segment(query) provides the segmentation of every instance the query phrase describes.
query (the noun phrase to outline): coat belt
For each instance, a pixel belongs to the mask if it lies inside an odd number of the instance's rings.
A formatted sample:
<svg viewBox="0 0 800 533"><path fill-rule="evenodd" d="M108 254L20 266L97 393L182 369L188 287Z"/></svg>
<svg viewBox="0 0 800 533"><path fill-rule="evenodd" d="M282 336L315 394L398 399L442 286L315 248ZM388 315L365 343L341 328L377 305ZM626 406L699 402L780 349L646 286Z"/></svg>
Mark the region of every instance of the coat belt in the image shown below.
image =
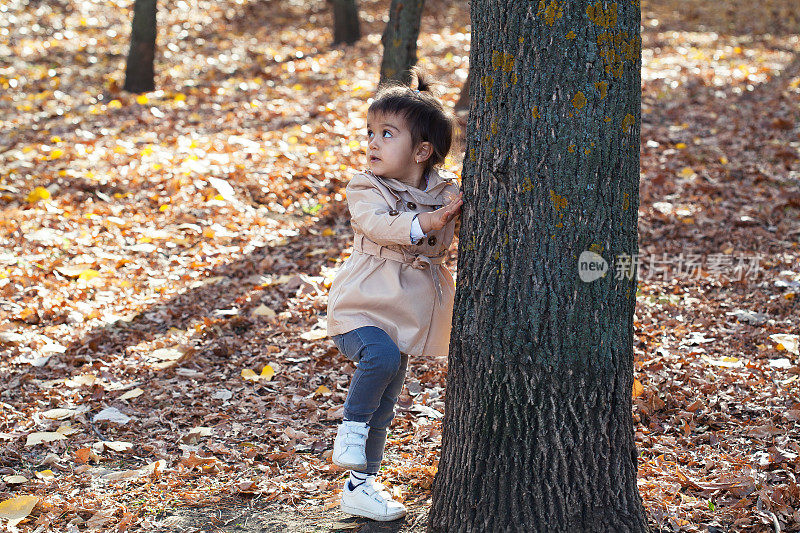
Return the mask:
<svg viewBox="0 0 800 533"><path fill-rule="evenodd" d="M431 275L437 295L439 303L442 303L443 295L439 279L439 270L446 259L444 254L432 257L421 254L413 254L408 252L404 249L400 252L374 242L358 232L354 232L354 240L353 249L361 252L378 257L386 258L409 265L413 268L422 270L427 267Z"/></svg>

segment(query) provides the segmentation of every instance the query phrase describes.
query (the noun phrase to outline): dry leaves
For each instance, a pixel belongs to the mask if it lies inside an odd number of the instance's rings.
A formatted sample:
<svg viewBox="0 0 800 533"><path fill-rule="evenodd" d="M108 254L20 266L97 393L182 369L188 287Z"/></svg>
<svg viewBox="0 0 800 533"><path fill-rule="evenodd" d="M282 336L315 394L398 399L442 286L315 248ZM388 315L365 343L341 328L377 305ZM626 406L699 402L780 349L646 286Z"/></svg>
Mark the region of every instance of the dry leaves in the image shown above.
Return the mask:
<svg viewBox="0 0 800 533"><path fill-rule="evenodd" d="M316 506L336 510L344 472L329 462L332 443L353 368L327 338L324 315L331 278L352 244L343 197L349 169L364 167L363 106L375 88L380 58L376 53L388 2L358 5L371 22L351 53L331 46L325 5L288 3L277 13L264 3L192 0L159 13L160 37L158 91L141 96L120 92L131 15L128 8L82 1L26 3L10 0L0 21L9 38L0 43L0 209L0 297L5 302L0 321L0 369L4 377L0 456L8 498L0 506L3 518L26 525L39 521L60 531L78 517L87 529L158 530L158 512L172 506L213 504L220 494L250 493L275 506ZM636 311L634 404L640 489L652 523L676 531L767 531L774 519L785 530L800 529L798 349L798 249L800 204L797 130L800 76L794 63L797 3L788 0L757 4L731 0L731 5L643 1L643 88L639 242L644 258L682 252L731 258L746 251L762 253L761 271L751 280L736 281L730 272L640 280ZM399 498L430 494L441 444L446 360L413 359L388 442L390 453L381 475ZM445 1L429 6L441 19L423 18L420 59L449 87L444 100L453 104L467 75L470 20L462 2ZM460 153L445 166L460 175ZM202 26L202 44L191 32ZM455 271L455 249L447 266Z"/></svg>

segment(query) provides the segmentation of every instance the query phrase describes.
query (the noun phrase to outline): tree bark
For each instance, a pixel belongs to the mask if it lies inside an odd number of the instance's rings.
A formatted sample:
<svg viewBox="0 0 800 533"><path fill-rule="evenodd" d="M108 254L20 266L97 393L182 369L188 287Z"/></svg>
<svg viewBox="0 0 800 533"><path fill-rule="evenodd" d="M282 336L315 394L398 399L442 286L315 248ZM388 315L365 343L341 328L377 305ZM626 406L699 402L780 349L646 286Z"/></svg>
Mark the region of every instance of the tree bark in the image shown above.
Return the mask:
<svg viewBox="0 0 800 533"><path fill-rule="evenodd" d="M361 35L360 28L358 10L355 0L328 0L332 3L333 11L334 28L333 37L333 44L337 44L341 43L352 44L358 41Z"/></svg>
<svg viewBox="0 0 800 533"><path fill-rule="evenodd" d="M124 90L136 93L148 92L155 90L154 79L154 62L157 30L156 21L156 13L157 9L156 0L135 0L129 51L126 67Z"/></svg>
<svg viewBox="0 0 800 533"><path fill-rule="evenodd" d="M636 257L638 250L641 43L639 2L489 0L471 3L470 103L462 183L464 198L458 256L458 277L450 348L441 457L434 483L428 532L516 531L535 532L649 532L642 501L637 489L637 456L632 419L633 327L637 272L617 270L625 254ZM587 273L586 252L597 253L609 266L604 276L589 282L579 274L579 262Z"/></svg>
<svg viewBox="0 0 800 533"><path fill-rule="evenodd" d="M419 34L422 13L424 5L424 0L392 0L390 8L390 19L382 36L383 54L380 76L380 82L390 79L399 80L406 84L410 83L411 79L410 68L417 63L417 41Z"/></svg>

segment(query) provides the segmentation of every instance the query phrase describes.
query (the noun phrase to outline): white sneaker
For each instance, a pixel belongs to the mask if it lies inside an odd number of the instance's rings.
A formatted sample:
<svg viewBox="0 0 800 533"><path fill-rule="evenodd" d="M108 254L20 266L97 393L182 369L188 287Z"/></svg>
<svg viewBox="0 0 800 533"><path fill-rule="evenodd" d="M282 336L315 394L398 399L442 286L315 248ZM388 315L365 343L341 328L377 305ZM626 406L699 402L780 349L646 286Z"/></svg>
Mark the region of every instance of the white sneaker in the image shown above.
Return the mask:
<svg viewBox="0 0 800 533"><path fill-rule="evenodd" d="M389 521L398 519L406 515L406 509L403 504L392 499L391 495L385 486L375 480L375 475L368 475L367 479L353 490L349 490L349 479L345 483L342 493L340 508L345 513L369 518L379 521Z"/></svg>
<svg viewBox="0 0 800 533"><path fill-rule="evenodd" d="M332 462L341 467L358 471L362 471L367 470L365 450L365 445L369 432L369 428L366 422L359 422L344 420L339 426L336 435L332 457Z"/></svg>

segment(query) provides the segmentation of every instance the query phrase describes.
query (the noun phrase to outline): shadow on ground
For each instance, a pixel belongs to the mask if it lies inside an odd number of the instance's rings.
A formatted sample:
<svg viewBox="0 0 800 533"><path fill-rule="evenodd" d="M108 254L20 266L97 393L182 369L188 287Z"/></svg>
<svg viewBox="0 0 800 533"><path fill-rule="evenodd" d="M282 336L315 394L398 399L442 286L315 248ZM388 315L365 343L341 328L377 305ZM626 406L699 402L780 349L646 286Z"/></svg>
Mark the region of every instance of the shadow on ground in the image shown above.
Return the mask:
<svg viewBox="0 0 800 533"><path fill-rule="evenodd" d="M388 522L380 522L343 513L336 507L326 510L315 508L296 509L277 505L257 497L233 497L208 507L186 507L160 513L151 519L154 533L343 533L422 533L426 531L430 497L424 496L417 500L404 502L408 510L404 518Z"/></svg>

